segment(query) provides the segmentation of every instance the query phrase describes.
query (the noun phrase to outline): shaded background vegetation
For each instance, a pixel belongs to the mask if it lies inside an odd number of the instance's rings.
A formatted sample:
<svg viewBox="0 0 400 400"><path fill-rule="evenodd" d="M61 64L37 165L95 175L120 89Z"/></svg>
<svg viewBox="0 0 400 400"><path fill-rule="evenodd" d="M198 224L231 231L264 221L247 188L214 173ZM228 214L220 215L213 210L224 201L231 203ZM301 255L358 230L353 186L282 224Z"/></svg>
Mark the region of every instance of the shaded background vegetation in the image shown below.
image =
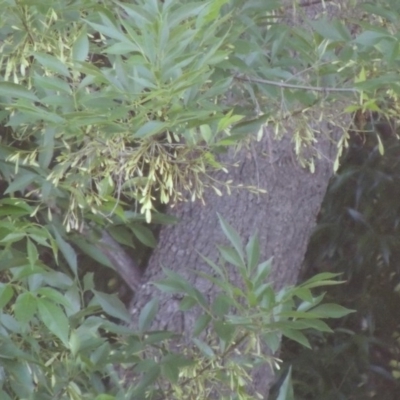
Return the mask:
<svg viewBox="0 0 400 400"><path fill-rule="evenodd" d="M331 300L358 311L330 324L335 335L311 332L308 336L313 349L301 348L292 342L285 341L282 356L287 363L293 365L296 399L377 399L392 400L399 398L400 382L399 300L400 280L400 145L393 122L372 121L364 124L362 131L353 132L350 144L337 175L332 179L319 215L319 222L311 239L304 264L304 278L318 272L328 271L341 273L345 284L329 288L327 296Z"/></svg>

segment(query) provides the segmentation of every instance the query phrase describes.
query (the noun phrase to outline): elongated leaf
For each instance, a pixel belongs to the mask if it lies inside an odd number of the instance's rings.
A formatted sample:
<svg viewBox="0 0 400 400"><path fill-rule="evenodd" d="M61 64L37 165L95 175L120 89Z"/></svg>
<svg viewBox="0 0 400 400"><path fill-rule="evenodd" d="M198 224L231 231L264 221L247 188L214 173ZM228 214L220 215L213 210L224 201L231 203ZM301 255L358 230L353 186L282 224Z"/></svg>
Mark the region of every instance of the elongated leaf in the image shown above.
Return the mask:
<svg viewBox="0 0 400 400"><path fill-rule="evenodd" d="M328 304L323 304L311 309L311 312L318 315L323 318L340 318L351 313L355 312L355 310L351 310L344 307L340 305L336 304L326 303Z"/></svg>
<svg viewBox="0 0 400 400"><path fill-rule="evenodd" d="M24 202L18 199L2 199L4 200L0 202L0 216L26 216L31 214L33 210L33 209ZM10 200L12 201L7 201Z"/></svg>
<svg viewBox="0 0 400 400"><path fill-rule="evenodd" d="M6 194L15 192L20 191L24 192L28 186L38 178L38 175L34 173L25 171L21 171L19 175L10 183L4 193Z"/></svg>
<svg viewBox="0 0 400 400"><path fill-rule="evenodd" d="M235 335L236 330L235 326L234 326L222 321L215 321L213 324L215 331L219 338L223 340L225 344L229 344L231 342Z"/></svg>
<svg viewBox="0 0 400 400"><path fill-rule="evenodd" d="M204 315L199 316L196 321L193 330L193 336L198 336L208 325L211 321L211 317L207 314L202 314Z"/></svg>
<svg viewBox="0 0 400 400"><path fill-rule="evenodd" d="M204 355L210 358L214 357L215 355L214 351L213 351L209 345L202 341L196 338L194 338L192 339L195 344Z"/></svg>
<svg viewBox="0 0 400 400"><path fill-rule="evenodd" d="M100 394L102 395L98 395L95 399L96 400L116 400L116 397L111 395L105 394Z"/></svg>
<svg viewBox="0 0 400 400"><path fill-rule="evenodd" d="M44 67L49 70L65 76L68 77L70 76L69 71L65 64L63 62L52 55L43 53L35 53L35 59Z"/></svg>
<svg viewBox="0 0 400 400"><path fill-rule="evenodd" d="M149 247L153 248L157 245L157 241L152 231L148 228L142 225L132 225L130 227L133 232L137 238L141 241L140 242Z"/></svg>
<svg viewBox="0 0 400 400"><path fill-rule="evenodd" d="M84 61L87 59L89 52L89 42L86 29L83 29L76 40L75 41L72 50L72 56L74 60L79 61Z"/></svg>
<svg viewBox="0 0 400 400"><path fill-rule="evenodd" d="M94 290L93 292L95 296L95 298L98 302L102 308L104 312L113 317L120 319L125 322L130 323L131 321L131 317L124 304L120 301L116 295L111 295L100 292Z"/></svg>
<svg viewBox="0 0 400 400"><path fill-rule="evenodd" d="M103 25L86 21L90 26L91 26L97 31L108 37L118 40L124 43L127 43L133 46L135 46L135 44L130 41L130 39L117 28L112 24L113 23L106 18L104 19L107 21L107 25ZM141 49L136 46L136 50L138 51Z"/></svg>
<svg viewBox="0 0 400 400"><path fill-rule="evenodd" d="M220 222L221 227L225 235L233 246L237 252L240 257L242 264L244 264L243 247L241 239L239 235L219 214L217 214Z"/></svg>
<svg viewBox="0 0 400 400"><path fill-rule="evenodd" d="M140 128L137 131L134 135L135 138L146 138L162 132L166 130L168 126L166 123L158 121L148 121Z"/></svg>
<svg viewBox="0 0 400 400"><path fill-rule="evenodd" d="M245 265L242 258L241 258L239 253L234 248L223 246L218 246L218 248L224 260L233 265L243 270L245 266Z"/></svg>
<svg viewBox="0 0 400 400"><path fill-rule="evenodd" d="M173 383L177 383L179 378L179 371L178 364L179 358L171 354L169 358L169 356L164 357L161 364L162 368L162 373L169 381Z"/></svg>
<svg viewBox="0 0 400 400"><path fill-rule="evenodd" d="M158 378L161 372L161 366L157 364L153 365L145 371L146 373L142 375L142 378L139 383L132 392L132 396L127 397L129 398L134 399L146 399L146 393L151 384L155 382Z"/></svg>
<svg viewBox="0 0 400 400"><path fill-rule="evenodd" d="M51 76L47 77L36 74L34 80L36 86L53 91L60 92L65 96L67 94L71 94L71 88L67 82L57 77ZM60 96L60 101L61 105L65 104L67 100ZM47 100L43 98L43 103L48 104Z"/></svg>
<svg viewBox="0 0 400 400"><path fill-rule="evenodd" d="M26 99L34 101L39 101L38 97L36 95L20 85L8 82L0 82L0 96L13 97L18 99L19 98Z"/></svg>
<svg viewBox="0 0 400 400"><path fill-rule="evenodd" d="M72 306L70 302L64 293L60 292L60 291L50 287L40 287L36 292L37 294L43 296L41 297L46 298L55 303L62 305L68 309L72 309Z"/></svg>
<svg viewBox="0 0 400 400"><path fill-rule="evenodd" d="M38 259L39 255L36 247L28 237L27 242L27 252L28 258L30 265L34 266Z"/></svg>
<svg viewBox="0 0 400 400"><path fill-rule="evenodd" d="M61 340L67 348L69 345L68 339L69 335L69 322L62 308L55 304L51 301L45 298L37 299L37 303L39 314L41 320L51 332Z"/></svg>
<svg viewBox="0 0 400 400"><path fill-rule="evenodd" d="M0 398L4 400L12 400L11 397L9 397L7 393L2 390L0 390Z"/></svg>
<svg viewBox="0 0 400 400"><path fill-rule="evenodd" d="M230 308L233 304L234 302L227 295L220 293L214 300L211 308L214 314L218 317L223 317L228 313Z"/></svg>
<svg viewBox="0 0 400 400"><path fill-rule="evenodd" d="M297 330L293 330L288 328L283 328L282 330L282 334L288 338L295 341L299 343L303 346L307 348L311 349L311 346L308 340L304 334Z"/></svg>
<svg viewBox="0 0 400 400"><path fill-rule="evenodd" d="M0 283L0 309L1 309L7 305L12 298L14 293L12 286L10 284Z"/></svg>
<svg viewBox="0 0 400 400"><path fill-rule="evenodd" d="M256 234L252 235L249 241L246 246L246 250L247 264L249 271L253 271L256 267L258 264L260 256L260 252L259 241L258 237Z"/></svg>
<svg viewBox="0 0 400 400"><path fill-rule="evenodd" d="M58 246L66 260L73 273L77 276L77 272L78 267L77 262L77 256L75 251L70 244L65 241L54 225L53 229L56 241Z"/></svg>
<svg viewBox="0 0 400 400"><path fill-rule="evenodd" d="M34 316L37 310L37 306L36 297L31 295L28 291L27 293L23 293L18 296L15 302L14 309L14 313L15 317L19 322L24 323L28 323Z"/></svg>
<svg viewBox="0 0 400 400"><path fill-rule="evenodd" d="M330 280L341 275L340 273L336 273L324 272L325 273L320 273L316 275L315 275L303 283L302 285L306 286L310 283L315 282L320 282L322 285L324 280Z"/></svg>
<svg viewBox="0 0 400 400"><path fill-rule="evenodd" d="M138 325L139 325L139 330L142 332L148 330L156 315L158 311L159 303L159 302L158 298L154 298L148 302L143 308L140 313Z"/></svg>
<svg viewBox="0 0 400 400"><path fill-rule="evenodd" d="M279 392L277 400L295 400L293 388L292 384L291 375L292 367L290 367L288 372L279 390Z"/></svg>
<svg viewBox="0 0 400 400"><path fill-rule="evenodd" d="M185 296L180 302L179 307L181 311L186 311L192 308L199 303L196 300L189 296Z"/></svg>
<svg viewBox="0 0 400 400"><path fill-rule="evenodd" d="M270 259L258 265L255 274L254 278L252 280L256 288L261 285L265 283L267 278L271 272L272 268L272 260L273 262L272 256Z"/></svg>

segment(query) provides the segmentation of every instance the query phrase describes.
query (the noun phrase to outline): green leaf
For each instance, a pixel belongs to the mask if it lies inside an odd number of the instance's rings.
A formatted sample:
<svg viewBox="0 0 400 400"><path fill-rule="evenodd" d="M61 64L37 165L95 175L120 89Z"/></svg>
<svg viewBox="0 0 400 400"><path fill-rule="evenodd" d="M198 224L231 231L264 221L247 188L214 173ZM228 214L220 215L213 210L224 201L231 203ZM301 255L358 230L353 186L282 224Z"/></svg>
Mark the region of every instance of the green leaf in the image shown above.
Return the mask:
<svg viewBox="0 0 400 400"><path fill-rule="evenodd" d="M100 264L105 266L114 270L114 267L108 258L104 257L104 256L100 251L99 253L99 248L95 245L85 240L83 240L79 237L80 238L73 238L75 237L71 238L71 239L75 245L77 245L83 253L84 253Z"/></svg>
<svg viewBox="0 0 400 400"><path fill-rule="evenodd" d="M34 55L35 58L42 66L51 71L65 76L66 77L70 77L69 71L64 62L63 62L52 55L44 53L37 53L37 51Z"/></svg>
<svg viewBox="0 0 400 400"><path fill-rule="evenodd" d="M322 293L322 294L316 297L311 297L311 299L309 300L304 301L298 305L297 310L298 311L308 311L314 307L321 303L325 296L325 293ZM299 297L299 292L301 292L301 289L295 288L294 289L295 295Z"/></svg>
<svg viewBox="0 0 400 400"><path fill-rule="evenodd" d="M303 287L310 289L311 288L323 286L336 285L343 283L343 281L335 281L331 279L337 277L342 274L325 272L324 273L320 273L314 276L301 284L300 286Z"/></svg>
<svg viewBox="0 0 400 400"><path fill-rule="evenodd" d="M39 101L38 97L30 91L28 90L24 87L20 85L14 83L6 82L0 82L0 96L19 98L26 99L34 101Z"/></svg>
<svg viewBox="0 0 400 400"><path fill-rule="evenodd" d="M220 223L221 227L225 235L233 246L237 252L240 258L243 265L244 265L243 248L242 242L240 237L238 233L218 214L217 213Z"/></svg>
<svg viewBox="0 0 400 400"><path fill-rule="evenodd" d="M124 226L120 225L116 226L112 226L108 227L107 231L117 242L126 246L133 247L135 247L133 245L134 241L132 233Z"/></svg>
<svg viewBox="0 0 400 400"><path fill-rule="evenodd" d="M130 53L139 51L139 50L138 46L132 43L118 42L120 43L115 43L104 50L104 53L108 54L119 55L125 55Z"/></svg>
<svg viewBox="0 0 400 400"><path fill-rule="evenodd" d="M34 266L36 263L39 257L38 252L36 247L28 237L27 239L27 253L29 262L31 266Z"/></svg>
<svg viewBox="0 0 400 400"><path fill-rule="evenodd" d="M51 76L42 76L36 74L34 78L35 86L43 88L41 89L46 89L57 92L61 92L65 96L65 94L71 94L71 88L69 84L65 81L57 77ZM61 96L58 96L62 106L66 103L67 99ZM51 105L47 99L42 99L42 103ZM36 107L36 111L38 112L42 109ZM52 101L57 100L57 97Z"/></svg>
<svg viewBox="0 0 400 400"><path fill-rule="evenodd" d="M332 333L333 331L325 322L317 319L309 319L305 321L305 322L308 328L311 328L316 330L322 332Z"/></svg>
<svg viewBox="0 0 400 400"><path fill-rule="evenodd" d="M87 58L89 54L89 42L86 29L83 29L79 35L76 39L72 48L72 58L77 61L85 61Z"/></svg>
<svg viewBox="0 0 400 400"><path fill-rule="evenodd" d="M294 394L291 377L292 369L291 365L287 374L279 390L279 394L278 395L277 400L295 400Z"/></svg>
<svg viewBox="0 0 400 400"><path fill-rule="evenodd" d="M154 298L148 302L143 308L141 311L139 318L138 325L140 331L143 332L149 329L158 311L159 306L159 302L158 298Z"/></svg>
<svg viewBox="0 0 400 400"><path fill-rule="evenodd" d="M218 246L218 250L219 250L222 257L225 261L237 267L241 270L244 270L245 266L244 262L240 255L236 250L236 249L224 246Z"/></svg>
<svg viewBox="0 0 400 400"><path fill-rule="evenodd" d="M268 121L270 117L267 115L263 115L255 119L244 121L237 124L231 129L231 134L257 134L257 133L262 125Z"/></svg>
<svg viewBox="0 0 400 400"><path fill-rule="evenodd" d="M367 46L372 47L376 44L381 40L383 39L390 38L389 34L387 32L369 31L367 30L358 35L356 39L354 39L354 43L364 45L362 46Z"/></svg>
<svg viewBox="0 0 400 400"><path fill-rule="evenodd" d="M337 304L327 303L323 304L311 309L311 312L318 315L323 318L340 318L351 313L356 312L356 310L351 310Z"/></svg>
<svg viewBox="0 0 400 400"><path fill-rule="evenodd" d="M226 295L221 293L217 295L217 296L214 300L211 308L214 315L218 317L223 317L228 313L231 306L232 306L232 302L230 298Z"/></svg>
<svg viewBox="0 0 400 400"><path fill-rule="evenodd" d="M331 41L339 41L339 42L351 40L351 35L343 24L337 20L329 21L326 19L321 19L314 21L310 21L311 26L324 38L328 39Z"/></svg>
<svg viewBox="0 0 400 400"><path fill-rule="evenodd" d="M88 273L86 273L84 277L83 276L84 291L90 291L94 289L94 273L92 272Z"/></svg>
<svg viewBox="0 0 400 400"><path fill-rule="evenodd" d="M207 9L203 12L204 23L209 23L214 21L218 18L220 13L221 7L229 1L230 0L215 0L211 2L210 1L207 5Z"/></svg>
<svg viewBox="0 0 400 400"><path fill-rule="evenodd" d="M102 394L97 396L96 396L95 400L116 400L118 399L114 396L106 394Z"/></svg>
<svg viewBox="0 0 400 400"><path fill-rule="evenodd" d="M11 285L9 284L0 283L0 309L3 309L9 302L12 298L14 294L14 291Z"/></svg>
<svg viewBox="0 0 400 400"><path fill-rule="evenodd" d="M23 232L14 232L16 233L11 233L5 236L0 242L5 243L10 243L17 242L24 238L27 235Z"/></svg>
<svg viewBox="0 0 400 400"><path fill-rule="evenodd" d="M146 399L146 393L153 383L159 378L161 371L161 366L157 364L153 363L145 372L142 377L139 383L132 392L132 396L127 397L133 399ZM140 362L139 365L140 367Z"/></svg>
<svg viewBox="0 0 400 400"><path fill-rule="evenodd" d="M252 279L255 289L256 289L261 285L265 284L267 278L271 272L272 268L272 264L273 258L271 257L270 259L258 265L254 276Z"/></svg>
<svg viewBox="0 0 400 400"><path fill-rule="evenodd" d="M209 346L204 342L196 338L193 338L192 340L202 353L206 356L210 358L214 357L215 356L214 352L211 348L210 346Z"/></svg>
<svg viewBox="0 0 400 400"><path fill-rule="evenodd" d="M15 360L15 361L7 363L7 375L12 377L10 384L16 394L18 399L25 399L29 398L31 394L35 391L35 384L33 381L33 377L32 370L29 364L23 360Z"/></svg>
<svg viewBox="0 0 400 400"><path fill-rule="evenodd" d="M69 345L68 341L69 333L69 322L62 309L62 308L45 298L37 299L37 305L40 319L50 331L62 341L67 348Z"/></svg>
<svg viewBox="0 0 400 400"><path fill-rule="evenodd" d="M14 309L14 313L15 317L19 322L24 323L28 323L34 316L37 310L37 306L36 297L31 294L32 293L27 292L19 295L15 302Z"/></svg>
<svg viewBox="0 0 400 400"><path fill-rule="evenodd" d="M166 131L168 126L166 123L158 121L148 121L140 128L134 133L134 137L138 139L141 138L139 139L147 138L156 134Z"/></svg>
<svg viewBox="0 0 400 400"><path fill-rule="evenodd" d="M42 142L40 148L39 155L38 159L40 167L44 169L48 168L53 158L54 152L54 138L56 134L56 129L52 127L47 127L44 131L41 138Z"/></svg>
<svg viewBox="0 0 400 400"><path fill-rule="evenodd" d="M234 338L236 330L235 326L229 324L223 321L215 321L213 324L215 331L219 338L223 340L225 344L229 344L232 340Z"/></svg>
<svg viewBox="0 0 400 400"><path fill-rule="evenodd" d="M297 296L302 300L305 302L310 303L312 303L314 298L313 297L311 292L308 288L304 288L300 287L301 288L297 288L296 292L296 296Z"/></svg>
<svg viewBox="0 0 400 400"><path fill-rule="evenodd" d="M297 330L294 330L286 328L282 328L281 331L284 336L299 343L300 344L305 347L311 349L311 346L308 340L304 334Z"/></svg>
<svg viewBox="0 0 400 400"><path fill-rule="evenodd" d="M175 359L172 359L166 362L164 360L161 365L161 371L168 381L175 384L178 382L179 376L179 369L175 363Z"/></svg>
<svg viewBox="0 0 400 400"><path fill-rule="evenodd" d="M263 339L267 345L268 349L270 349L273 355L279 349L281 342L281 338L280 333L276 332L267 332L262 335Z"/></svg>
<svg viewBox="0 0 400 400"><path fill-rule="evenodd" d="M24 202L20 201L17 199L3 199L3 200L0 204L0 216L18 216L18 217L30 215L32 213L33 209ZM15 204L7 204L7 200L13 200L11 201Z"/></svg>
<svg viewBox="0 0 400 400"><path fill-rule="evenodd" d="M189 296L184 296L182 300L180 302L179 307L181 311L186 311L192 308L199 303L193 298Z"/></svg>
<svg viewBox="0 0 400 400"><path fill-rule="evenodd" d="M166 340L173 339L173 338L177 339L179 335L174 334L173 332L165 331L148 331L145 338L143 342L143 344L148 345L158 344Z"/></svg>
<svg viewBox="0 0 400 400"><path fill-rule="evenodd" d="M380 155L384 156L385 151L381 138L379 134L376 135L376 136L378 143L378 148Z"/></svg>
<svg viewBox="0 0 400 400"><path fill-rule="evenodd" d="M136 51L140 51L140 48L136 46L133 42L131 42L130 38L119 30L109 18L104 14L100 14L104 25L93 23L85 21L90 25L97 31L104 35L122 42L130 44L135 47Z"/></svg>
<svg viewBox="0 0 400 400"><path fill-rule="evenodd" d="M131 321L131 317L129 313L123 303L114 295L107 294L93 290L95 298L100 305L104 312L113 317L120 319L125 322L130 323Z"/></svg>
<svg viewBox="0 0 400 400"><path fill-rule="evenodd" d="M7 393L2 390L0 390L0 398L3 400L12 400L11 397L9 397Z"/></svg>
<svg viewBox="0 0 400 400"><path fill-rule="evenodd" d="M211 320L211 316L210 316L207 314L203 314L197 318L196 322L195 322L192 334L194 336L198 336L209 324Z"/></svg>
<svg viewBox="0 0 400 400"><path fill-rule="evenodd" d="M224 270L219 266L211 260L206 257L205 257L200 254L201 257L213 270L218 275L224 280L226 280L226 274Z"/></svg>
<svg viewBox="0 0 400 400"><path fill-rule="evenodd" d="M164 279L154 283L154 285L162 291L166 293L180 293L184 292L184 290L181 283L170 279Z"/></svg>
<svg viewBox="0 0 400 400"><path fill-rule="evenodd" d="M77 256L75 251L70 244L65 241L57 229L54 225L52 226L56 241L57 244L68 264L68 265L74 274L76 276L77 276L78 270L77 260Z"/></svg>
<svg viewBox="0 0 400 400"><path fill-rule="evenodd" d="M157 241L152 231L148 228L142 225L138 224L131 224L130 228L140 242L147 246L151 248L155 248L157 244Z"/></svg>
<svg viewBox="0 0 400 400"><path fill-rule="evenodd" d="M252 235L249 241L246 246L246 250L247 264L249 271L253 271L256 267L258 264L260 256L260 252L259 241L258 237L256 234Z"/></svg>
<svg viewBox="0 0 400 400"><path fill-rule="evenodd" d="M194 299L200 304L204 307L207 307L207 303L205 298L199 290L192 286L189 282L176 272L163 268L164 273L168 278L155 283L155 285L161 290L168 293L185 293Z"/></svg>
<svg viewBox="0 0 400 400"><path fill-rule="evenodd" d="M72 305L68 299L66 298L64 293L60 292L60 291L50 287L42 287L38 289L37 289L36 293L42 297L50 300L53 302L63 306L68 309L73 309Z"/></svg>
<svg viewBox="0 0 400 400"><path fill-rule="evenodd" d="M34 182L38 177L38 175L37 174L25 171L21 171L15 178L8 186L4 193L5 194L7 194L19 191L24 192L28 186Z"/></svg>

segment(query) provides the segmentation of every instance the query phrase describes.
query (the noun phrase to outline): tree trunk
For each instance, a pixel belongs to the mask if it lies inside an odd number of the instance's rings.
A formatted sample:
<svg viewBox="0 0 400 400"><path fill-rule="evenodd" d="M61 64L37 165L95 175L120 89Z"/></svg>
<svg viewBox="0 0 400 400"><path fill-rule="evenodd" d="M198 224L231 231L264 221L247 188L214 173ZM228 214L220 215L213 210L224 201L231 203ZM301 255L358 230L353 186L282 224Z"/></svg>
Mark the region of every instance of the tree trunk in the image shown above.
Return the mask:
<svg viewBox="0 0 400 400"><path fill-rule="evenodd" d="M205 206L198 202L190 202L182 203L169 211L181 221L177 225L165 227L160 233L159 244L150 260L145 276L145 281L157 281L163 277L160 264L178 273L192 283L205 295L211 298L215 295L216 288L207 281L194 274L191 270L210 272L198 253L216 261L218 256L216 245L227 244L218 222L217 213L221 214L239 233L245 243L252 234L258 233L263 261L273 256L273 271L271 278L276 288L295 284L313 227L330 178L333 172L333 162L337 153L336 139L339 134L337 129L330 129L327 124L321 123L319 137L314 150L320 155L314 173L300 167L295 155L289 134L280 140L271 140L266 134L261 142L253 142L248 149L244 149L235 155L231 152L224 161L240 165L229 169L229 174L218 173L217 179L223 180L232 179L234 185L242 184L254 186L268 190L266 194L255 194L243 188L235 191L230 195L217 196L211 189L205 196ZM143 305L157 295L160 299L160 308L155 325L155 329L167 329L188 334L193 327L196 317L196 312L179 312L179 300L158 291L154 286L145 284L140 288L134 301L132 313L136 316ZM254 377L255 388L267 398L269 388L273 380L272 374L266 379L267 370L259 372L260 378ZM231 279L235 281L237 277L232 273Z"/></svg>

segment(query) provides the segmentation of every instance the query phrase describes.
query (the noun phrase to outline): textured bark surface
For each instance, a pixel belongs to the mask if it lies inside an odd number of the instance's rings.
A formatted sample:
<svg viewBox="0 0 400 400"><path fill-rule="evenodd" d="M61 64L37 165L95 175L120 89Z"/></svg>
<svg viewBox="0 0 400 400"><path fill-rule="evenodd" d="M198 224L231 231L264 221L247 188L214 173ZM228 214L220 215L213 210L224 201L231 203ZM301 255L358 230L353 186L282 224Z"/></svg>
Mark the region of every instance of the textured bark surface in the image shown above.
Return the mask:
<svg viewBox="0 0 400 400"><path fill-rule="evenodd" d="M230 169L229 175L219 173L218 178L222 180L232 179L235 184L253 185L267 190L267 194L254 194L245 189L237 190L230 195L218 196L212 191L207 194L205 207L200 203L182 203L170 211L181 220L177 225L164 228L161 232L158 247L150 260L144 281L156 281L162 278L161 264L183 276L195 285L202 293L211 298L215 295L215 289L209 282L199 278L192 270L209 271L198 253L217 261L218 256L216 245L226 243L218 222L217 212L221 214L240 234L245 243L254 232L258 232L263 260L274 256L272 279L276 288L296 282L307 244L330 178L337 149L334 138L338 134L329 130L328 126L324 125L320 127L321 134L315 149L321 156L316 163L316 171L312 174L298 165L289 136L279 141L270 141L266 135L261 142L254 142L249 150L245 149L236 155L230 154L231 162L239 162L239 167ZM137 293L132 308L134 321L142 306L156 295L160 298L160 310L155 325L156 329L168 329L180 332L190 332L196 318L196 313L178 311L179 299L160 293L152 285L144 284ZM260 371L261 378L254 377L257 390L262 391L266 398L273 377L265 377L268 371ZM232 271L232 280L238 279Z"/></svg>
<svg viewBox="0 0 400 400"><path fill-rule="evenodd" d="M253 233L258 232L262 261L273 257L273 271L270 277L276 289L296 283L310 236L330 179L333 173L333 163L337 154L337 141L342 132L337 128L331 128L322 121L315 131L320 133L311 152L319 155L314 174L300 167L293 150L289 128L285 139L277 141L265 135L263 140L236 154L231 154L223 161L239 164L238 168L231 168L228 175L219 172L214 178L224 181L231 179L234 185L242 184L267 189L267 194L254 194L244 189L219 197L211 189L205 197L205 206L199 203L183 203L168 211L181 221L177 225L166 227L160 232L159 245L150 260L143 282L153 282L163 278L162 265L186 278L211 300L216 293L216 289L207 281L199 277L193 270L210 272L198 253L218 262L218 252L216 246L227 244L220 227L217 213L221 214L238 232L245 244ZM196 311L183 313L179 311L179 298L160 293L154 286L144 283L137 292L131 307L134 326L141 308L152 298L156 296L160 298L160 310L154 325L155 329L168 329L189 336L198 315ZM329 18L346 15L347 1L340 0L335 2L304 2L300 12L293 12L292 1L287 1L287 23L292 26L303 25L305 20L319 18L322 14ZM253 389L268 399L269 390L274 380L273 371L266 367L253 372ZM232 269L230 280L236 282L238 278Z"/></svg>

